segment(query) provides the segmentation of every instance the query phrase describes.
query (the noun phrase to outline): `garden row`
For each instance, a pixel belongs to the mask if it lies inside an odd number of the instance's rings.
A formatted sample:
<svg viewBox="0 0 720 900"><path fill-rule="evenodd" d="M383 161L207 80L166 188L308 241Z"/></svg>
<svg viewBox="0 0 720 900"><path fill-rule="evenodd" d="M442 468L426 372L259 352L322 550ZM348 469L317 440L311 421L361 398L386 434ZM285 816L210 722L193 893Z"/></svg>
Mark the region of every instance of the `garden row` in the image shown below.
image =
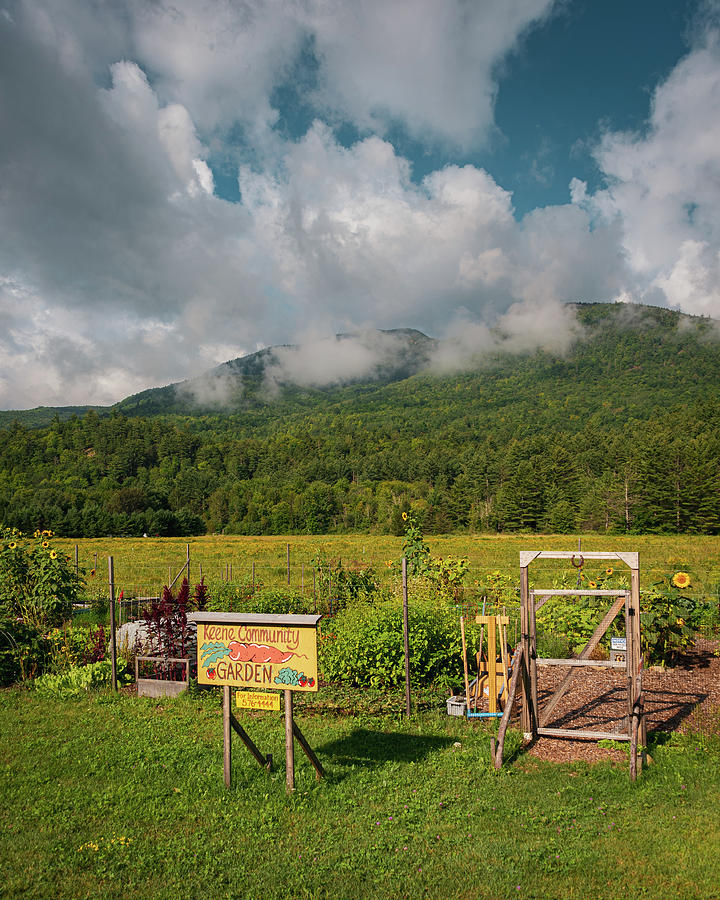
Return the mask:
<svg viewBox="0 0 720 900"><path fill-rule="evenodd" d="M142 610L144 642L120 645L122 678L128 681L134 672L134 655L140 650L160 657L192 657L194 651L186 614L194 609L240 612L287 613L321 612L319 666L325 682L383 688L400 683L404 676L401 585L398 579L380 582L372 567L347 569L338 561L321 568L316 597L291 589L264 588L261 584L201 580L192 590L186 580L175 594L167 587L160 599L148 602ZM109 680L107 599L88 597L83 576L66 555L56 550L51 532L39 531L31 538L6 529L0 541L0 682L32 681L38 689L65 696ZM461 683L463 664L458 618L461 612L476 612L464 593L467 560L432 556L415 521L406 515L404 552L409 564L411 679L416 683L448 688ZM717 603L693 595L691 575L678 571L642 595L642 634L644 655L648 664L668 664L691 643L697 631L712 632L718 625ZM545 604L538 618L539 655L567 658L585 644L605 610L602 599L584 597L570 601L558 597ZM510 615L509 639L515 644L519 615L518 590L515 577L494 572L481 587L486 613L503 608ZM626 587L623 575L605 567L598 570L571 571L559 577L556 587L575 587L578 580L589 589ZM625 632L621 615L605 639ZM470 626L468 647L477 650L479 633ZM89 608L78 615L76 605L89 600ZM599 654L607 653L609 647L600 645Z"/></svg>

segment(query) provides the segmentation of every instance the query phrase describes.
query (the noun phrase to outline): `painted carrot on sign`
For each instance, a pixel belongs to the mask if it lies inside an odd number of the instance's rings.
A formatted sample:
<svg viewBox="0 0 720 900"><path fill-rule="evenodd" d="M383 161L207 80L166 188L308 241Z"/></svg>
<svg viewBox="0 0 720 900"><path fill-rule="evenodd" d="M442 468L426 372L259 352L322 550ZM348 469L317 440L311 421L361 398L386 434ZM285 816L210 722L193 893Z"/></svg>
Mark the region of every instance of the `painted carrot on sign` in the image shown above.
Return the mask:
<svg viewBox="0 0 720 900"><path fill-rule="evenodd" d="M284 663L288 661L297 654L287 650L283 651L276 647L271 647L267 645L244 643L236 641L232 641L229 645L229 653L230 659L234 661L269 663Z"/></svg>

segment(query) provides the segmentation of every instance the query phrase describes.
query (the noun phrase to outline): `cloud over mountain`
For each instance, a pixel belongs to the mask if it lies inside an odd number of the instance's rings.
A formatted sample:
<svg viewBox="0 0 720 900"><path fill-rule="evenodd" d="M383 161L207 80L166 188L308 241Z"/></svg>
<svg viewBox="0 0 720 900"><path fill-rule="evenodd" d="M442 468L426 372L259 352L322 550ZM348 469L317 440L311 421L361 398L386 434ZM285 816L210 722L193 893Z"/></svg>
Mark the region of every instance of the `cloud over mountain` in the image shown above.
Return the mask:
<svg viewBox="0 0 720 900"><path fill-rule="evenodd" d="M171 5L143 0L87 7L76 0L13 0L0 10L0 292L0 406L110 402L146 386L177 380L263 346L352 331L413 326L477 349L498 322L510 340L562 350L574 336L561 304L574 299L634 299L719 316L720 184L718 169L720 59L711 7L690 51L652 94L647 127L642 133L607 132L594 152L606 184L595 191L576 179L570 201L516 216L512 197L480 163L445 163L419 179L396 137L398 130L426 146L479 152L496 131L493 112L502 64L556 8L550 0L523 0L494 7L455 0L422 0L421 4L256 0L241 4L186 0ZM299 378L337 377L374 366L374 355L360 343L331 353L317 373L311 354L280 361ZM309 124L289 134L283 91L299 99ZM239 195L228 200L217 187L223 171L235 174Z"/></svg>

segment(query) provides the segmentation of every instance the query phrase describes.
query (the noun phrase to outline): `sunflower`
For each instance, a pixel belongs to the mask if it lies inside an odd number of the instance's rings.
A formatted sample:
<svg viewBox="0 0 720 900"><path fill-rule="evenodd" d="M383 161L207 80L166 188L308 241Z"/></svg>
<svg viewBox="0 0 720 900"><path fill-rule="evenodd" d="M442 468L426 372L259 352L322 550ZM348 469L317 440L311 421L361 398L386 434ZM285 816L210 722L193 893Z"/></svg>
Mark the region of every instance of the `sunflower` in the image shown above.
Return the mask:
<svg viewBox="0 0 720 900"><path fill-rule="evenodd" d="M51 537L53 536L53 532L51 530L47 529L42 531L41 535L47 537Z"/></svg>
<svg viewBox="0 0 720 900"><path fill-rule="evenodd" d="M36 530L34 533L34 537L37 538L41 536L41 534L40 530Z"/></svg>
<svg viewBox="0 0 720 900"><path fill-rule="evenodd" d="M11 550L13 550L17 548L17 543L18 542L12 541L8 544L8 548Z"/></svg>
<svg viewBox="0 0 720 900"><path fill-rule="evenodd" d="M49 547L49 543L46 539L45 541L43 541L41 546L44 548L48 548Z"/></svg>
<svg viewBox="0 0 720 900"><path fill-rule="evenodd" d="M607 576L611 576L613 573L614 571L612 567L606 569L605 573Z"/></svg>
<svg viewBox="0 0 720 900"><path fill-rule="evenodd" d="M403 512L402 515L402 520L405 521L408 519L408 515L407 512Z"/></svg>
<svg viewBox="0 0 720 900"><path fill-rule="evenodd" d="M671 580L671 584L676 587L681 589L689 587L691 583L690 577L688 573L680 571L680 572L675 573Z"/></svg>
<svg viewBox="0 0 720 900"><path fill-rule="evenodd" d="M595 589L597 586L597 582L591 580L589 581L588 582L588 587L592 589Z"/></svg>
<svg viewBox="0 0 720 900"><path fill-rule="evenodd" d="M55 550L51 550L49 554L50 558L54 560L55 559L57 558L57 553Z"/></svg>

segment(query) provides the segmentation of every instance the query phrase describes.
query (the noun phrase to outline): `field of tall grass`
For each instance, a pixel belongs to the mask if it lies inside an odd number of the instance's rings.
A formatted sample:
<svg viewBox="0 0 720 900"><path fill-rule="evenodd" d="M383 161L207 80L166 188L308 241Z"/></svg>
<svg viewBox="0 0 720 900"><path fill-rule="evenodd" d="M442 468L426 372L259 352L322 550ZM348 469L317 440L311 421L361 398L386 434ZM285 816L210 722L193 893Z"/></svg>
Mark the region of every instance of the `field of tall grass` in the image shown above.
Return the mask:
<svg viewBox="0 0 720 900"><path fill-rule="evenodd" d="M189 545L191 580L199 580L201 572L207 579L231 579L244 584L251 582L254 564L256 580L269 587L287 584L287 554L289 545L291 586L312 592L313 568L321 561L342 561L344 566L372 565L381 580L397 579L402 551L402 537L358 534L354 535L312 535L256 537L234 536L207 536L188 538L138 538L56 539L56 545L74 559L75 547L89 587L99 590L107 584L108 556L113 555L116 590L124 589L126 596L157 596L163 585L173 580L185 562ZM466 585L469 593L481 592L486 578L495 572L518 578L520 550L577 550L579 542L582 550L639 551L641 589L650 589L655 582L678 570L690 572L696 597L718 598L720 587L720 538L711 536L661 535L583 535L504 535L445 535L426 538L433 555L467 557L471 563ZM572 571L566 563L538 561L530 569L536 584L549 584L562 571ZM590 579L594 571L589 561L584 569Z"/></svg>

